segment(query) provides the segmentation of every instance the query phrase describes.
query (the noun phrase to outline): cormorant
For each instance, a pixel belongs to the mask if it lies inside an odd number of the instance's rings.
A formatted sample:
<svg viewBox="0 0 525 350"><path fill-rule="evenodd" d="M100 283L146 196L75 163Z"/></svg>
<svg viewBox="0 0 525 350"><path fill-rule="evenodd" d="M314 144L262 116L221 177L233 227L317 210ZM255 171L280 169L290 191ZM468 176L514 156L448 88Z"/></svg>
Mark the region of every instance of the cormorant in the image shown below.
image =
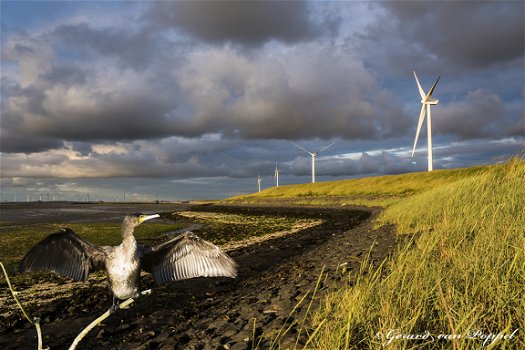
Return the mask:
<svg viewBox="0 0 525 350"><path fill-rule="evenodd" d="M215 245L200 238L196 235L189 231L167 241L151 247L138 245L133 235L134 228L146 220L158 218L158 214L150 215L134 214L124 217L121 231L122 235L122 243L117 246L100 246L90 243L76 234L70 228L65 228L49 236L34 246L25 256L19 266L20 272L31 271L52 271L69 277L77 281L86 281L89 273L104 269L107 273L110 288L113 294L113 301L112 310L117 309L116 299L125 299L138 296L140 291L140 273L141 269L151 273L156 283L160 284L171 281L199 277L215 277L222 276L234 278L237 274L236 263Z"/></svg>

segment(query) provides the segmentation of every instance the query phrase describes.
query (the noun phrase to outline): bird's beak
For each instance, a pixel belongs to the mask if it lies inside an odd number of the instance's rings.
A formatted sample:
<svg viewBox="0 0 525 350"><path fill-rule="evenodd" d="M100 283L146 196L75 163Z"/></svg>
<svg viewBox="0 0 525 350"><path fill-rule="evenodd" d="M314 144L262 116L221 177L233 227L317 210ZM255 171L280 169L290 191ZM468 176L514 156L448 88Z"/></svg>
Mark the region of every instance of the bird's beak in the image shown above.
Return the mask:
<svg viewBox="0 0 525 350"><path fill-rule="evenodd" d="M148 220L156 218L158 218L161 216L158 214L155 214L151 215L140 215L139 219L139 223L141 223Z"/></svg>

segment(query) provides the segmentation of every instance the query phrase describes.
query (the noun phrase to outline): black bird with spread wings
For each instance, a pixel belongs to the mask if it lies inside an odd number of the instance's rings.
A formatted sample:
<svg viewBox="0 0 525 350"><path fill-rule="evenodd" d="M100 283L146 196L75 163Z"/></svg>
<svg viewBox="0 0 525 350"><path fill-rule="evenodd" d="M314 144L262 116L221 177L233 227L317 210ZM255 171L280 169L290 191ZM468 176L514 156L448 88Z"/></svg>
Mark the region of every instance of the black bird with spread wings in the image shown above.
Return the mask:
<svg viewBox="0 0 525 350"><path fill-rule="evenodd" d="M117 308L116 299L125 299L139 295L140 287L140 274L141 270L151 273L156 283L160 284L172 281L197 277L217 277L222 276L235 278L237 274L237 264L216 246L202 239L190 232L185 233L152 247L138 245L133 234L135 227L147 220L158 218L158 214L151 215L135 214L124 217L121 233L123 240L119 246L98 246L83 239L70 229L66 228L49 236L34 246L23 259L19 267L20 272L31 271L52 271L69 277L77 281L86 281L90 272L106 269L110 288L113 294L113 310Z"/></svg>

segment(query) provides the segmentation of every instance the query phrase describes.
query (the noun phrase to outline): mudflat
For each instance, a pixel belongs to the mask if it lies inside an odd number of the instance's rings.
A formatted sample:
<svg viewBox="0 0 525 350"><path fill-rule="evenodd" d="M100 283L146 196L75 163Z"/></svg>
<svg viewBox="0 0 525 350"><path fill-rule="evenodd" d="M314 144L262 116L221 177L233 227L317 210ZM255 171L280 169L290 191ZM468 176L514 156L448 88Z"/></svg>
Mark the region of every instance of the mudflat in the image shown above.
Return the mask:
<svg viewBox="0 0 525 350"><path fill-rule="evenodd" d="M124 349L251 349L255 344L264 350L273 341L278 340L282 348L291 347L296 343L302 344L306 341L304 329L309 325L304 320L308 308L314 309L326 291L344 284L352 284L364 258L368 256L373 265L377 266L395 249L396 238L391 227L372 229L371 220L379 211L375 209L350 207L263 207L206 205L177 207L168 210L189 210L195 212L234 213L241 215L281 216L320 219L322 223L287 235L239 244L227 253L240 265L237 279L219 278L201 278L182 281L156 287L149 276L143 276L143 289L153 287L152 295L139 298L131 308L118 311L93 330L81 343L79 348ZM44 345L56 349L67 349L75 337L83 328L107 309L111 303L111 296L103 282L90 281L65 299L48 297L30 311L31 315L41 317ZM0 349L23 349L36 347L36 332L17 309L2 310L3 325L0 329ZM80 283L43 284L42 288L69 288ZM72 219L84 221L84 213ZM137 208L124 207L123 209L135 212Z"/></svg>

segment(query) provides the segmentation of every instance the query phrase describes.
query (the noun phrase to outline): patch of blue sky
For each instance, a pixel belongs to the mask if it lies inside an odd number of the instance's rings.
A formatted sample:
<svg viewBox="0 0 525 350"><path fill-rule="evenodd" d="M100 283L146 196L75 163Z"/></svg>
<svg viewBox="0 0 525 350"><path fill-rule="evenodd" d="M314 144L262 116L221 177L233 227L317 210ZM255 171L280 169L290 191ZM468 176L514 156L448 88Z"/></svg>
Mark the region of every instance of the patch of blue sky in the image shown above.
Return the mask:
<svg viewBox="0 0 525 350"><path fill-rule="evenodd" d="M14 32L31 32L40 31L51 26L55 23L63 22L73 18L85 19L85 21L101 21L105 14L109 14L122 13L130 10L134 11L139 7L138 3L119 0L103 1L55 1L43 0L39 1L9 0L0 0L1 14L2 30L7 35Z"/></svg>

